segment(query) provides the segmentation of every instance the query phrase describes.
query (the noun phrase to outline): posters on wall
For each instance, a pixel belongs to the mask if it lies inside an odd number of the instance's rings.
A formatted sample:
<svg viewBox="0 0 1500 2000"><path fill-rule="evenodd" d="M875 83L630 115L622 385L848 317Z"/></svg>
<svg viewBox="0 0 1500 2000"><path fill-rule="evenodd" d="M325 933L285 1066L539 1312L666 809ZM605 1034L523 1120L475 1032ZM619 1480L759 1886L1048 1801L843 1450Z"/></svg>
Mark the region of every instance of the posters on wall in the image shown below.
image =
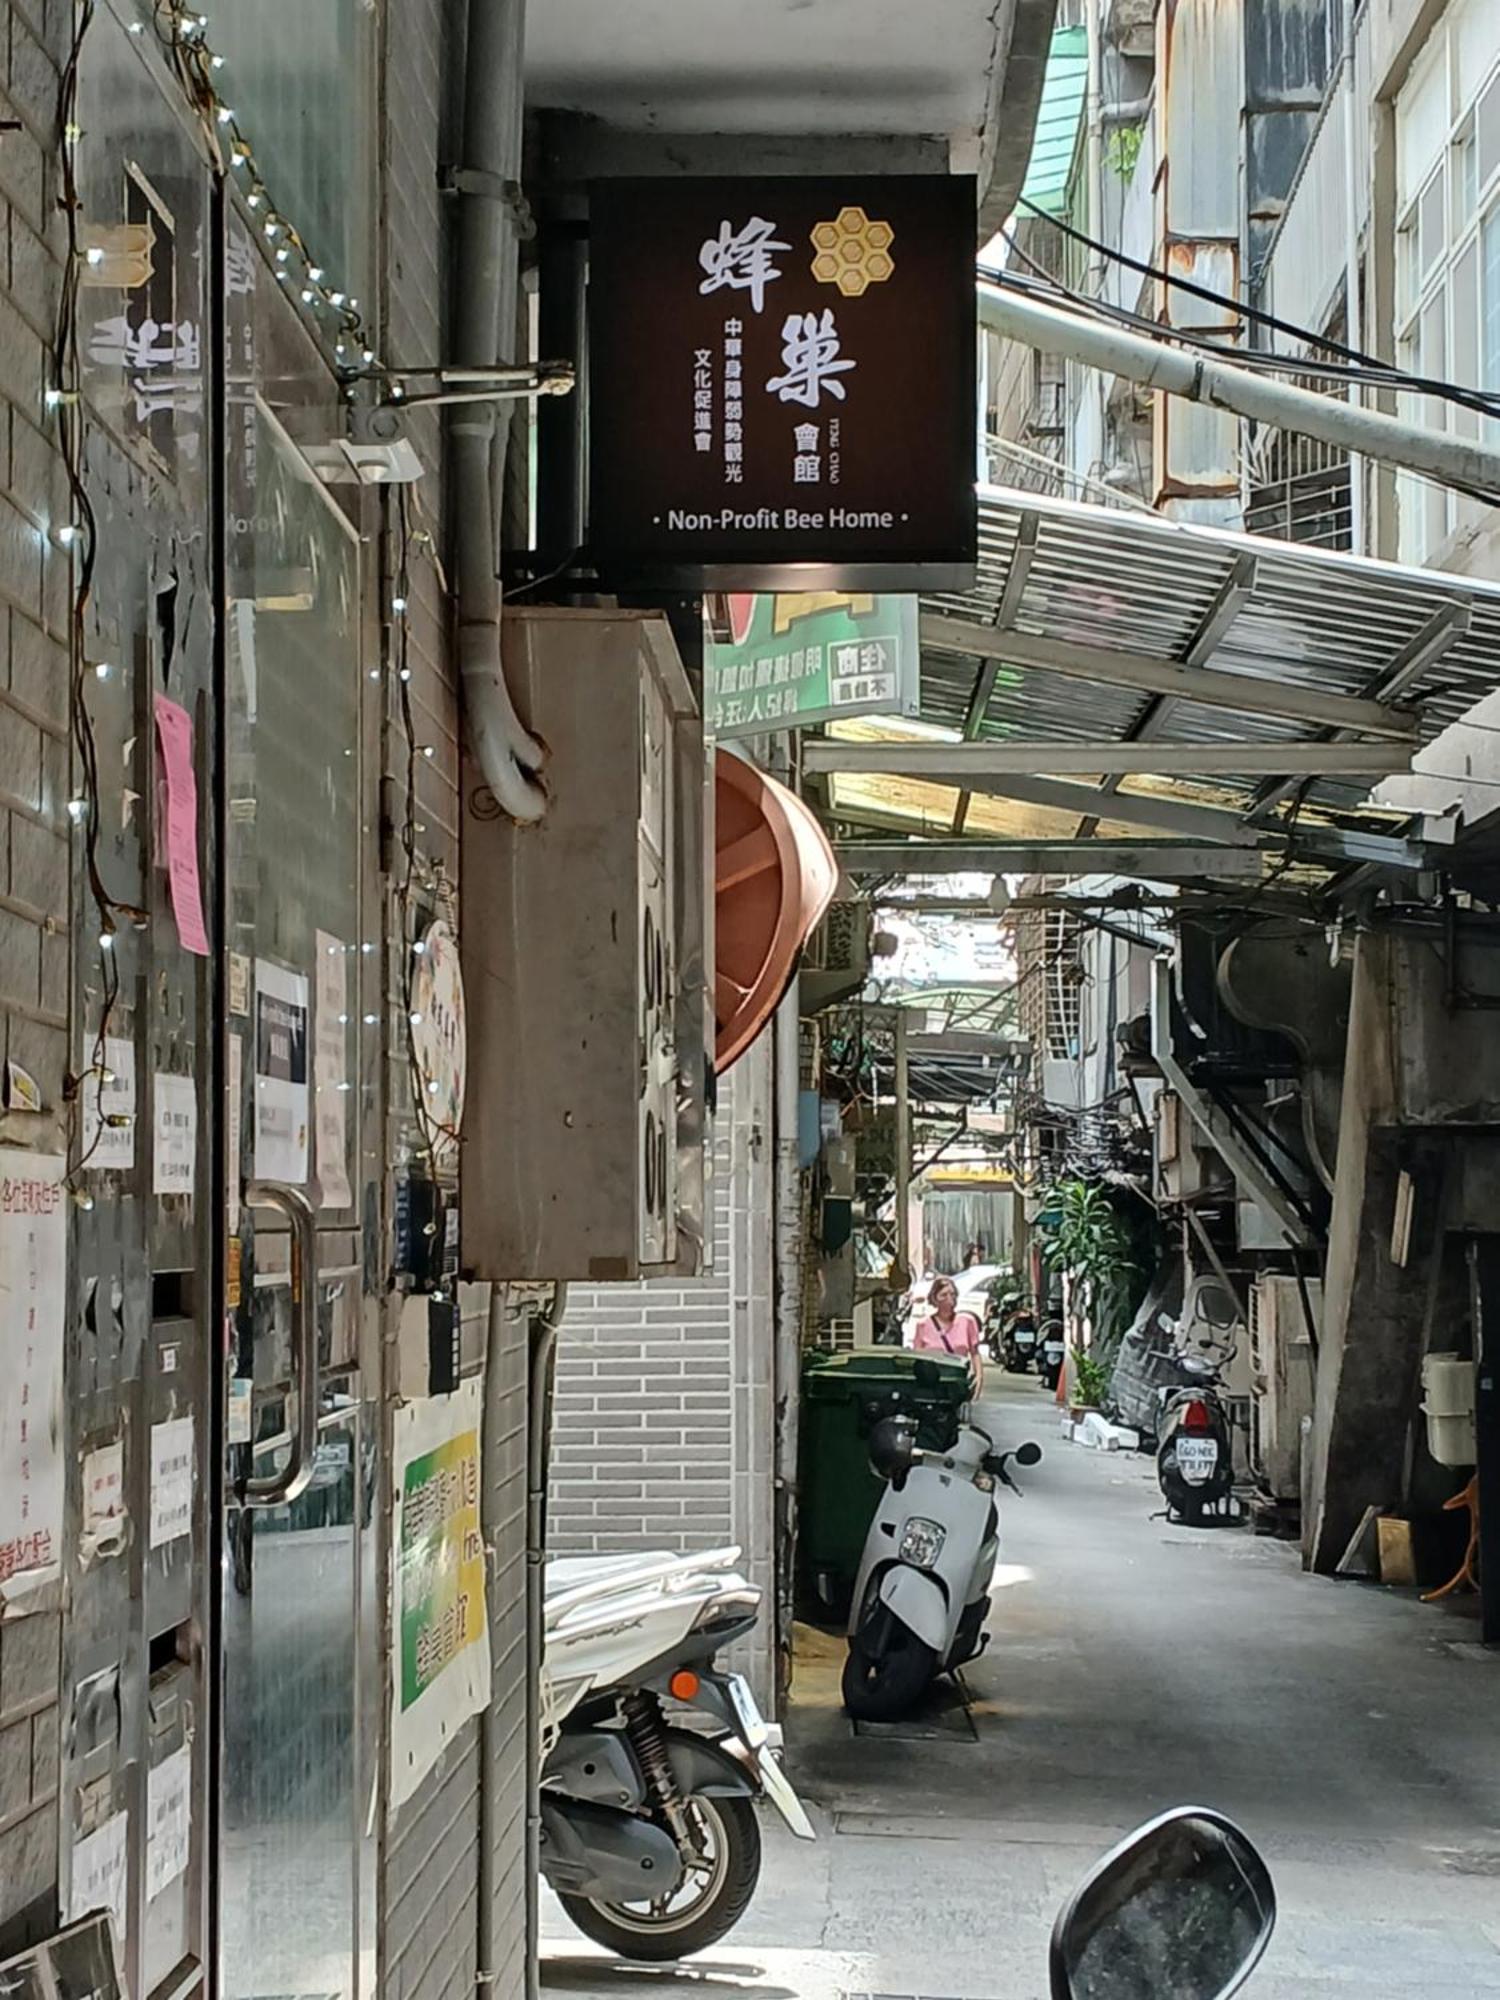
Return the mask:
<svg viewBox="0 0 1500 2000"><path fill-rule="evenodd" d="M158 692L153 700L166 810L157 817L165 832L165 855L174 915L181 944L191 953L208 957L210 945L204 920L198 862L197 792L193 756L193 724L187 710Z"/></svg>
<svg viewBox="0 0 1500 2000"><path fill-rule="evenodd" d="M348 1168L348 1101L350 1093L348 1070L348 947L327 932L316 932L315 1033L314 1087L315 1096L316 1166L322 1208L344 1209L353 1205Z"/></svg>
<svg viewBox="0 0 1500 2000"><path fill-rule="evenodd" d="M260 1178L298 1186L306 1183L309 1169L309 983L307 978L269 960L257 960L254 1025L255 1174Z"/></svg>
<svg viewBox="0 0 1500 2000"><path fill-rule="evenodd" d="M0 1597L19 1597L60 1575L65 1476L61 1447L66 1244L65 1162L60 1156L0 1150L0 1433Z"/></svg>
<svg viewBox="0 0 1500 2000"><path fill-rule="evenodd" d="M153 1425L151 1435L150 1548L154 1549L192 1534L194 1479L194 1422L190 1416Z"/></svg>
<svg viewBox="0 0 1500 2000"><path fill-rule="evenodd" d="M193 1077L158 1071L153 1078L154 1125L153 1130L153 1192L157 1195L193 1195L197 1132L196 1082Z"/></svg>
<svg viewBox="0 0 1500 2000"><path fill-rule="evenodd" d="M127 1936L128 1886L128 1816L124 1811L115 1814L90 1834L74 1842L72 1853L71 1880L66 1912L68 1921L77 1921L101 1910L113 1917L116 1938L123 1941Z"/></svg>
<svg viewBox="0 0 1500 2000"><path fill-rule="evenodd" d="M393 1626L391 1706L392 1809L406 1802L464 1722L483 1708L490 1692L490 1656L485 1598L485 1563L480 1521L481 1384L469 1380L451 1395L410 1401L396 1411L394 1438Z"/></svg>
<svg viewBox="0 0 1500 2000"><path fill-rule="evenodd" d="M135 1051L133 1040L113 1036L104 1038L101 1063L94 1039L86 1039L79 1068L82 1123L81 1159L88 1170L128 1171L134 1167L137 1111Z"/></svg>
<svg viewBox="0 0 1500 2000"><path fill-rule="evenodd" d="M149 1770L147 1798L148 1833L146 1867L146 1900L152 1900L186 1871L190 1856L192 1793L192 1745L184 1743Z"/></svg>

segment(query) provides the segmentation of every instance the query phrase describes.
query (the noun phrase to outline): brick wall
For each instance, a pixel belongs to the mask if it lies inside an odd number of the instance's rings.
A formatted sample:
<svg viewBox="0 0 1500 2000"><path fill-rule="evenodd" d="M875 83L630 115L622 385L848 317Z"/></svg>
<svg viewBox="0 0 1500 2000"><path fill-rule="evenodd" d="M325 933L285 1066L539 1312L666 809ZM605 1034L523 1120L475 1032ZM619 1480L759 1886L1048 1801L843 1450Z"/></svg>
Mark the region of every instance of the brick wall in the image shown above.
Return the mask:
<svg viewBox="0 0 1500 2000"><path fill-rule="evenodd" d="M57 218L54 144L60 48L66 11L54 6L51 36L42 0L25 7L0 3L0 119L20 122L0 135L0 1061L15 1061L37 1080L48 1113L40 1119L0 1109L0 1144L60 1151L68 1015L68 781L67 558L45 538L62 505L63 470L44 410L63 246ZM57 1872L60 1618L52 1610L0 1620L0 1956L49 1921Z"/></svg>
<svg viewBox="0 0 1500 2000"><path fill-rule="evenodd" d="M743 1660L761 1692L769 1697L772 1464L769 1047L753 1048L723 1082L716 1125L713 1200L714 1274L699 1280L573 1287L560 1341L547 1544L557 1554L607 1553L657 1545L695 1549L738 1543L766 1596L766 1611Z"/></svg>

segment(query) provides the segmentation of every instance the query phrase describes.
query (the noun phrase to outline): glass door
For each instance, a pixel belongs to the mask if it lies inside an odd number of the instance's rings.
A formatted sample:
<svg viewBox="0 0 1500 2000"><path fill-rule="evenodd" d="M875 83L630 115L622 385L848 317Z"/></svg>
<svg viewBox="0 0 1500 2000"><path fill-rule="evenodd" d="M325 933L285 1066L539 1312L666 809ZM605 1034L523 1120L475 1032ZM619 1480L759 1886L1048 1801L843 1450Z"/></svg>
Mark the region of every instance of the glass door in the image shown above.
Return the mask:
<svg viewBox="0 0 1500 2000"><path fill-rule="evenodd" d="M365 1406L361 1365L367 1289L361 1246L363 987L379 975L364 921L370 856L365 852L361 542L352 523L313 473L299 443L340 432L338 394L253 245L231 217L227 250L227 816L226 842L228 1249L227 1276L219 1991L229 2000L347 2000L373 1990L372 1757L368 1713L374 1697L376 1426Z"/></svg>

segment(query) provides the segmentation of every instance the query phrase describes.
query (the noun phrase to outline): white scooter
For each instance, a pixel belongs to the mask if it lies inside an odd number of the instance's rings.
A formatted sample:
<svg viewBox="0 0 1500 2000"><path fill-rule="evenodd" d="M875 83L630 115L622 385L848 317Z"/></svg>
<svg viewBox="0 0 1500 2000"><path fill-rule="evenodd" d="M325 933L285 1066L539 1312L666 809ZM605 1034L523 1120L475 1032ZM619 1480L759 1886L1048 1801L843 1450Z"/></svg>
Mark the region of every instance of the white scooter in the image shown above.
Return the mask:
<svg viewBox="0 0 1500 2000"><path fill-rule="evenodd" d="M540 1817L542 1872L576 1926L621 1957L649 1961L674 1960L717 1943L739 1920L754 1894L762 1859L755 1800L769 1798L797 1838L814 1839L813 1827L776 1757L780 1736L763 1719L743 1677L717 1670L715 1655L754 1626L762 1594L739 1573L737 1548L700 1554L662 1553L552 1560L546 1574Z"/></svg>
<svg viewBox="0 0 1500 2000"><path fill-rule="evenodd" d="M984 1649L990 1586L999 1550L999 1520L994 1498L998 1481L1020 1494L1007 1469L1010 1461L1029 1466L1040 1462L1041 1449L1032 1442L998 1454L989 1435L969 1424L948 1452L918 1452L910 1426L897 1417L876 1424L868 1444L872 1466L888 1483L868 1534L854 1593L842 1689L845 1708L855 1720L888 1721L911 1712L937 1674L957 1669Z"/></svg>

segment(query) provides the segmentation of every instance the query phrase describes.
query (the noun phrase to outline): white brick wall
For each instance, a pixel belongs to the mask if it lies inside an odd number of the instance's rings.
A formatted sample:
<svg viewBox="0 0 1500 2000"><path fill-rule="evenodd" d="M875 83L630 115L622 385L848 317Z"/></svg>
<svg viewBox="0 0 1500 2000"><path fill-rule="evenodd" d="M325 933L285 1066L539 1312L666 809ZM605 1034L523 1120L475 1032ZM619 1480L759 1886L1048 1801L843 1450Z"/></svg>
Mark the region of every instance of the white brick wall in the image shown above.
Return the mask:
<svg viewBox="0 0 1500 2000"><path fill-rule="evenodd" d="M766 1596L765 1614L743 1662L764 1697L770 1694L772 1529L772 1404L770 1051L767 1037L723 1080L716 1126L713 1204L714 1272L700 1280L573 1287L559 1348L548 1537L550 1553L569 1554L621 1551L657 1545L692 1549L738 1543Z"/></svg>

